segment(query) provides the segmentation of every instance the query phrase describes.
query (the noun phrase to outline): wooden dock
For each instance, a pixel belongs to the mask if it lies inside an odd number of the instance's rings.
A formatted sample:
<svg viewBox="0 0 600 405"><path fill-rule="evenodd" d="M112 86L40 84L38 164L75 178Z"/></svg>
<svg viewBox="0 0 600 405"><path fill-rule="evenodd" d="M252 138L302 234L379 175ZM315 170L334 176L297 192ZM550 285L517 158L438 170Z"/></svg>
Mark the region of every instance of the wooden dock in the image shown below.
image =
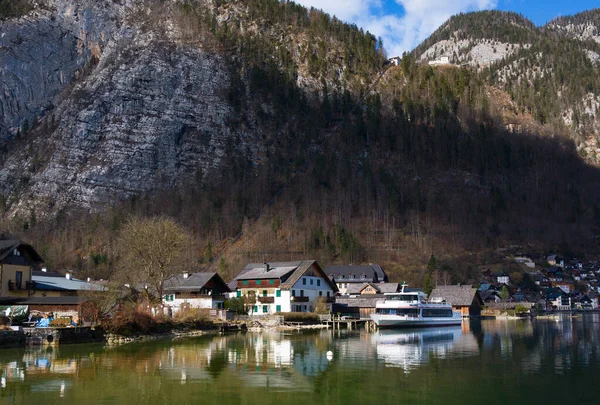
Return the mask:
<svg viewBox="0 0 600 405"><path fill-rule="evenodd" d="M334 330L346 329L351 330L356 330L361 327L363 327L368 330L375 330L376 326L371 319L357 318L346 317L337 315L333 315L328 319L322 318L321 322Z"/></svg>

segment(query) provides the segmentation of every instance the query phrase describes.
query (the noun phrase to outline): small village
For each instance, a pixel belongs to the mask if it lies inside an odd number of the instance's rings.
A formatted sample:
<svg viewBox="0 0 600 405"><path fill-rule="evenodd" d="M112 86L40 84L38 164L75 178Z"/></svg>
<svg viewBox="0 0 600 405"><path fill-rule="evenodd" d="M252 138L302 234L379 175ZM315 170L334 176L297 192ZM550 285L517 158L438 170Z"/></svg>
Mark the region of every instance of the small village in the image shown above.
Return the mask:
<svg viewBox="0 0 600 405"><path fill-rule="evenodd" d="M378 303L389 294L408 291L423 292L423 289L390 279L382 267L376 264L360 265L332 265L324 268L315 260L254 263L247 264L234 279L227 282L216 272L187 272L170 276L164 281L162 294L146 286L123 286L123 291L135 290L155 299L146 308L151 316L171 318L193 311L204 311L207 317L219 322L243 321L252 325L261 325L260 319L280 315L288 326L305 324L309 319L301 314L315 314L319 324L327 324L336 319L350 327L368 322ZM600 262L585 262L553 254L548 256L519 256L513 258L514 264L509 270L497 270L492 266L480 266L482 282L478 285L437 285L430 291L425 291L430 302L445 301L464 317L531 316L563 311L594 311L598 309L598 278L600 274ZM98 305L98 297L114 296L115 285L103 280L78 280L69 272L53 272L44 267L43 259L33 246L19 240L2 240L0 244L0 305L4 328L8 330L93 326L100 321L89 308ZM120 308L116 303L105 317L115 317Z"/></svg>

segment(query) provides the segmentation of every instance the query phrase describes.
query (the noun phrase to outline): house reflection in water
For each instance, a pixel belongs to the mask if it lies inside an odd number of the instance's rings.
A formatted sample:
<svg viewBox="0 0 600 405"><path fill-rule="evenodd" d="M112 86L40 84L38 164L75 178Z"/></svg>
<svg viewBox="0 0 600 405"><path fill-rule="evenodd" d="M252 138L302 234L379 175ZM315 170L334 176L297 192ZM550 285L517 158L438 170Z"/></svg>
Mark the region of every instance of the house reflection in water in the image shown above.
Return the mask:
<svg viewBox="0 0 600 405"><path fill-rule="evenodd" d="M78 370L78 361L72 358L60 358L54 350L39 349L25 351L21 359L8 362L4 364L0 363L0 376L1 388L5 389L10 385L16 383L29 383L29 388L31 392L58 392L60 397L64 396L67 389L73 386L72 379L76 377Z"/></svg>

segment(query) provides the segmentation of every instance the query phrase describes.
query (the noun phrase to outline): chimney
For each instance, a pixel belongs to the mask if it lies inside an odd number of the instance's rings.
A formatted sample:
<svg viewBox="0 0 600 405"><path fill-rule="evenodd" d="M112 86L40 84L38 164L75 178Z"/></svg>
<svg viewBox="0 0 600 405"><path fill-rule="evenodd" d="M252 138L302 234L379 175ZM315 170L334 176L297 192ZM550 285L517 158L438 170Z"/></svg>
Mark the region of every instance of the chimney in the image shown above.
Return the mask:
<svg viewBox="0 0 600 405"><path fill-rule="evenodd" d="M271 270L270 266L271 265L267 262L264 263L265 269L265 271L268 272Z"/></svg>
<svg viewBox="0 0 600 405"><path fill-rule="evenodd" d="M188 279L189 278L189 274L187 271L183 273L183 277L184 279Z"/></svg>
<svg viewBox="0 0 600 405"><path fill-rule="evenodd" d="M67 271L65 275L65 278L68 280L72 280L72 273L71 271Z"/></svg>

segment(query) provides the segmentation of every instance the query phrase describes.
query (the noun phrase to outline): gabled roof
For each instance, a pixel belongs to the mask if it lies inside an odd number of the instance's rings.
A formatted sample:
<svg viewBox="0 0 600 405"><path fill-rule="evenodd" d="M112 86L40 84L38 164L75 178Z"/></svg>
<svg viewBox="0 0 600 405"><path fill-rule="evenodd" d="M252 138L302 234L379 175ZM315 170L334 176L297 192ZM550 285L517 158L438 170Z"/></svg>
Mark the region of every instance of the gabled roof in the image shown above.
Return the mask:
<svg viewBox="0 0 600 405"><path fill-rule="evenodd" d="M13 239L9 240L0 240L0 261L4 260L8 256L16 249L18 248L27 252L28 258L35 264L43 262L43 259L32 246L20 240Z"/></svg>
<svg viewBox="0 0 600 405"><path fill-rule="evenodd" d="M276 262L268 263L268 271L265 263L256 263L248 264L228 285L233 290L237 288L237 280L281 279L280 289L291 289L298 280L314 265L316 270L326 281L332 289L336 292L338 291L337 287L334 282L329 279L323 271L319 264L314 260L305 260L307 261L285 262Z"/></svg>
<svg viewBox="0 0 600 405"><path fill-rule="evenodd" d="M444 299L452 305L455 306L470 306L474 300L478 300L481 305L483 303L479 294L478 290L470 285L454 285L450 286L439 286L435 289L434 289L428 299Z"/></svg>
<svg viewBox="0 0 600 405"><path fill-rule="evenodd" d="M206 272L204 273L196 273L190 274L187 278L182 274L172 276L165 281L163 287L164 291L179 291L186 290L191 291L200 290L205 287L207 283L212 280L221 285L224 291L229 293L230 289L217 272Z"/></svg>
<svg viewBox="0 0 600 405"><path fill-rule="evenodd" d="M357 282L371 282L378 283L387 282L388 278L381 266L374 264L367 265L333 265L329 266L325 269L325 273L329 276L333 276L333 279L339 281L338 277L341 273L344 281L353 280ZM350 274L354 276L354 280L349 278ZM363 273L366 278L360 278Z"/></svg>
<svg viewBox="0 0 600 405"><path fill-rule="evenodd" d="M228 283L229 288L234 291L237 287L237 281L240 280L265 279L274 278L278 278L281 280L293 272L303 262L299 261L294 261L292 262L269 262L269 272L266 271L266 263L249 263L242 270L233 280Z"/></svg>
<svg viewBox="0 0 600 405"><path fill-rule="evenodd" d="M361 294L364 289L369 286L373 287L377 292L378 294L393 293L398 291L399 287L399 283L362 283L358 284L353 282L352 284L348 285L347 294Z"/></svg>

